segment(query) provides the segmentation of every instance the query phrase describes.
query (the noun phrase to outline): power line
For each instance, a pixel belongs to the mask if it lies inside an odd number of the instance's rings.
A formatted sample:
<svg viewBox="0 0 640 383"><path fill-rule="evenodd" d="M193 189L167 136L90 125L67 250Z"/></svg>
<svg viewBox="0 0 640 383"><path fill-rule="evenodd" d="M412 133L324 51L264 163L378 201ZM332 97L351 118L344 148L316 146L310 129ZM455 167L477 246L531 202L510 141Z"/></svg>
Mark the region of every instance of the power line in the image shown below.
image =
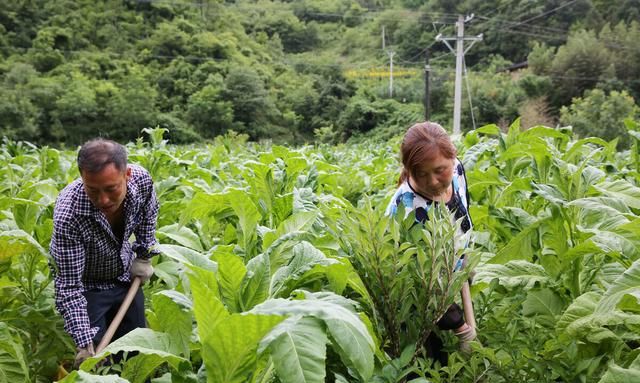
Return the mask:
<svg viewBox="0 0 640 383"><path fill-rule="evenodd" d="M569 37L568 33L563 35L547 34L515 30L508 28L495 28L496 31L504 32L508 34L517 34L531 37L535 37L543 40L550 41L566 41ZM603 38L596 35L596 39L601 42L608 48L617 49L621 49L627 51L636 51L640 50L640 46L635 44L633 45L628 45L621 42L622 40ZM490 32L487 37L491 37Z"/></svg>
<svg viewBox="0 0 640 383"><path fill-rule="evenodd" d="M520 22L514 26L522 25L526 24L531 21L539 18L554 12L558 10L566 7L578 1L579 0L571 0L571 1L541 14L530 18Z"/></svg>
<svg viewBox="0 0 640 383"><path fill-rule="evenodd" d="M515 27L522 23L515 22L508 20L501 19L496 17L490 18L480 15L475 16L486 21L478 25L487 23L491 20L500 24L505 24L511 27ZM567 34L570 32L567 30L550 27L535 25L527 25L528 28L533 28L541 30L546 32L557 33ZM476 28L479 26L475 26Z"/></svg>
<svg viewBox="0 0 640 383"><path fill-rule="evenodd" d="M465 60L463 55L463 59L464 75L466 85L469 104L472 121L474 131L476 128L476 122L473 107L471 92L471 89L469 85L468 77L467 68Z"/></svg>
<svg viewBox="0 0 640 383"><path fill-rule="evenodd" d="M578 0L575 0L555 8L535 17L519 22L515 22L494 17L488 17L480 15L475 15L479 18L485 20L484 22L474 26L477 29L480 25L484 25L490 22L496 22L499 24L505 25L511 28L516 28L525 26L530 30L526 31L515 31L511 29L499 28L495 29L504 32L542 38L547 40L554 41L566 40L571 30L549 27L545 26L524 24L534 19L545 15L571 4ZM605 42L605 45L610 48L622 49L634 51L640 48L637 44L631 45L625 44L624 40L613 38L606 38L598 36L598 40ZM560 34L563 36L556 36Z"/></svg>

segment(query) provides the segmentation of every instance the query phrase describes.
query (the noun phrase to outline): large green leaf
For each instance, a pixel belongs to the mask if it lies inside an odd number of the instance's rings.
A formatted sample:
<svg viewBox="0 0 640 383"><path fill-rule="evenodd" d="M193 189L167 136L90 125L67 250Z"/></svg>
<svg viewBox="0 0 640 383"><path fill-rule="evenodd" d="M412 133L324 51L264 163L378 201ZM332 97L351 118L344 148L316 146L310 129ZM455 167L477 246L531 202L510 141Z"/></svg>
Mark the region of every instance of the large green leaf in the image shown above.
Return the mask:
<svg viewBox="0 0 640 383"><path fill-rule="evenodd" d="M597 307L596 312L599 313L607 313L613 311L623 297L627 294L635 295L636 296L640 295L640 259L634 262L629 269L626 270L608 289L603 296Z"/></svg>
<svg viewBox="0 0 640 383"><path fill-rule="evenodd" d="M222 297L225 304L231 312L237 312L241 311L240 298L242 282L247 272L247 270L242 260L242 258L235 254L227 252L216 252L214 255L218 263L218 280L221 290Z"/></svg>
<svg viewBox="0 0 640 383"><path fill-rule="evenodd" d="M561 313L564 307L564 303L561 297L551 289L545 288L546 289L532 290L527 291L527 297L523 303L523 314L527 316L531 316L546 317L545 321L550 324L555 323L554 318Z"/></svg>
<svg viewBox="0 0 640 383"><path fill-rule="evenodd" d="M270 271L270 266L269 257L265 254L260 254L249 261L247 265L247 273L246 273L242 283L241 298L241 306L243 310L248 310L267 299L269 295L269 289L271 276Z"/></svg>
<svg viewBox="0 0 640 383"><path fill-rule="evenodd" d="M374 367L373 348L374 344L372 339L368 332L365 334L359 330L360 324L355 325L350 322L332 318L325 320L331 340L346 365L354 371L361 380L368 381L372 376Z"/></svg>
<svg viewBox="0 0 640 383"><path fill-rule="evenodd" d="M628 232L632 234L637 237L640 237L640 217L636 217L630 221L619 226L617 229L618 232Z"/></svg>
<svg viewBox="0 0 640 383"><path fill-rule="evenodd" d="M593 144L600 146L607 146L607 142L600 138L592 137L581 139L569 144L568 148L563 155L563 160L568 161L572 161L575 157L579 155L582 150L590 152L594 151Z"/></svg>
<svg viewBox="0 0 640 383"><path fill-rule="evenodd" d="M614 198L602 197L588 197L571 201L568 205L580 208L579 223L582 227L606 230L612 229L629 222L625 215L631 212L626 205L619 200Z"/></svg>
<svg viewBox="0 0 640 383"><path fill-rule="evenodd" d="M510 261L517 260L523 260L530 261L533 255L533 251L531 245L538 233L538 228L547 220L543 219L539 219L511 238L511 240L502 248L497 252L495 256L488 261L489 263L500 264L504 264Z"/></svg>
<svg viewBox="0 0 640 383"><path fill-rule="evenodd" d="M177 355L181 355L188 359L190 354L189 348L192 330L193 317L189 306L191 306L190 301L186 307L181 303L180 298L187 299L186 297L179 297L177 292L172 292L168 294L161 292L156 294L152 297L153 305L153 309L160 326L160 330L168 334L171 342L170 351Z"/></svg>
<svg viewBox="0 0 640 383"><path fill-rule="evenodd" d="M499 265L489 264L481 265L476 268L476 274L474 278L475 282L482 282L489 283L494 279L498 279L501 284L507 287L523 286L527 289L531 289L536 282L543 284L547 283L550 278L542 266L526 261L511 261L504 265Z"/></svg>
<svg viewBox="0 0 640 383"><path fill-rule="evenodd" d="M159 236L165 236L175 241L180 245L184 246L199 252L203 252L204 250L201 242L197 234L187 227L176 224L171 224L173 225L164 226L156 230Z"/></svg>
<svg viewBox="0 0 640 383"><path fill-rule="evenodd" d="M314 192L311 188L307 187L298 188L296 187L293 191L293 196L292 200L293 208L293 212L309 212L317 210L316 202L318 198ZM324 198L331 198L329 195Z"/></svg>
<svg viewBox="0 0 640 383"><path fill-rule="evenodd" d="M233 314L217 324L213 331L207 331L207 337L201 339L202 347L202 356L207 372L207 383L243 383L249 381L256 372L257 351L261 340L270 330L285 318L272 315L251 315Z"/></svg>
<svg viewBox="0 0 640 383"><path fill-rule="evenodd" d="M297 231L306 231L311 227L318 215L317 211L302 211L294 214L281 223L276 231L267 233L263 239L263 248L266 249L278 238L286 234Z"/></svg>
<svg viewBox="0 0 640 383"><path fill-rule="evenodd" d="M26 382L30 381L29 372L25 360L25 354L24 349L18 338L13 337L7 324L3 322L0 322L0 383Z"/></svg>
<svg viewBox="0 0 640 383"><path fill-rule="evenodd" d="M48 257L48 252L28 233L22 230L8 230L0 233L0 263L7 261L12 257L19 255L28 250L36 252L46 258Z"/></svg>
<svg viewBox="0 0 640 383"><path fill-rule="evenodd" d="M598 283L601 283L605 289L609 289L615 282L626 270L624 266L617 262L615 263L608 263L602 266L598 274Z"/></svg>
<svg viewBox="0 0 640 383"><path fill-rule="evenodd" d="M533 186L534 192L552 204L561 206L565 206L567 203L566 197L564 196L559 188L554 185L537 183L534 183Z"/></svg>
<svg viewBox="0 0 640 383"><path fill-rule="evenodd" d="M623 329L628 326L637 327L640 323L640 315L624 313L616 310L604 313L597 313L596 309L601 298L600 294L596 292L588 292L575 299L562 315L558 321L556 327L562 338L567 337L575 339L586 339L590 342L595 343L599 343L605 341L613 341L621 343L625 340L634 340L639 338L637 334L627 332Z"/></svg>
<svg viewBox="0 0 640 383"><path fill-rule="evenodd" d="M237 190L233 190L228 193L228 202L231 207L238 218L241 231L239 240L246 252L249 252L256 234L256 228L261 217L260 213L254 203L245 191Z"/></svg>
<svg viewBox="0 0 640 383"><path fill-rule="evenodd" d="M58 192L53 180L44 180L33 183L27 182L28 186L23 186L17 198L13 198L12 210L15 221L19 228L28 233L32 233L37 225L39 217L48 206L52 205Z"/></svg>
<svg viewBox="0 0 640 383"><path fill-rule="evenodd" d="M132 383L145 383L150 376L154 371L165 363L165 360L162 356L154 354L140 354L127 360L124 366L121 376Z"/></svg>
<svg viewBox="0 0 640 383"><path fill-rule="evenodd" d="M93 375L83 371L73 371L63 379L58 382L61 383L129 383L129 381L120 377L113 375L103 376Z"/></svg>
<svg viewBox="0 0 640 383"><path fill-rule="evenodd" d="M209 259L204 255L189 248L177 245L162 244L158 246L158 250L163 254L176 261L181 264L194 266L212 271L217 271L217 264Z"/></svg>
<svg viewBox="0 0 640 383"><path fill-rule="evenodd" d="M631 312L636 314L640 314L640 293L635 293L631 294L624 294L617 306L618 310L619 309L626 312Z"/></svg>
<svg viewBox="0 0 640 383"><path fill-rule="evenodd" d="M325 381L326 369L325 365L327 337L323 323L319 319L308 317L291 317L277 325L262 341L260 347L262 349L268 346L273 361L280 381L284 383L305 383L316 382L321 383Z"/></svg>
<svg viewBox="0 0 640 383"><path fill-rule="evenodd" d="M637 209L640 209L640 188L623 179L619 179L614 181L608 181L592 186L597 190L607 196L620 199L630 207Z"/></svg>
<svg viewBox="0 0 640 383"><path fill-rule="evenodd" d="M638 238L626 232L615 229L613 231L609 231L594 229L586 229L582 228L585 232L595 234L588 239L598 247L601 251L615 256L620 255L627 259L637 259L638 253Z"/></svg>
<svg viewBox="0 0 640 383"><path fill-rule="evenodd" d="M189 275L190 286L194 304L194 313L197 323L200 340L211 337L218 323L226 319L229 315L228 311L226 310L219 297L218 284L214 273L210 271L194 267Z"/></svg>
<svg viewBox="0 0 640 383"><path fill-rule="evenodd" d="M270 296L275 297L288 281L300 278L304 273L318 265L323 266L328 266L339 262L325 256L322 252L306 241L303 241L293 247L293 256L290 262L285 266L281 267L276 271L271 280Z"/></svg>
<svg viewBox="0 0 640 383"><path fill-rule="evenodd" d="M472 171L468 171L467 175L469 182L469 192L473 195L484 195L479 193L491 187L500 187L506 184L506 181L500 177L499 170L495 166L491 166L485 171L478 169Z"/></svg>
<svg viewBox="0 0 640 383"><path fill-rule="evenodd" d="M487 124L475 130L478 134L479 133L490 135L499 136L501 133L501 129L495 124Z"/></svg>
<svg viewBox="0 0 640 383"><path fill-rule="evenodd" d="M156 368L165 362L176 371L181 370L181 364L190 364L189 360L174 354L171 352L173 347L169 334L162 333L145 328L138 328L128 333L110 344L99 354L84 361L81 366L82 371L87 371L91 369L105 357L122 351L127 352L138 352L140 357L147 363L155 367L146 369L147 376L142 376L139 371L131 371L132 376L136 377L137 381L143 381Z"/></svg>
<svg viewBox="0 0 640 383"><path fill-rule="evenodd" d="M367 381L373 372L373 352L374 342L365 325L355 313L343 306L348 300L330 293L321 295L321 299L287 300L283 299L271 299L253 308L250 312L265 315L293 315L308 316L320 319L324 321L333 344L339 353L344 363L348 366L363 380ZM340 304L336 303L336 298L340 298Z"/></svg>
<svg viewBox="0 0 640 383"><path fill-rule="evenodd" d="M479 142L465 151L464 155L462 159L463 165L468 169L472 169L475 165L479 158L486 152L493 152L497 146L498 140L492 139L487 140Z"/></svg>
<svg viewBox="0 0 640 383"><path fill-rule="evenodd" d="M576 298L564 312L558 322L556 328L561 332L565 332L570 335L576 337L580 332L585 332L592 328L592 315L601 296L598 292L588 292Z"/></svg>
<svg viewBox="0 0 640 383"><path fill-rule="evenodd" d="M609 365L608 369L599 381L598 383L623 383L640 382L640 355L630 364L629 368L625 368L612 363Z"/></svg>
<svg viewBox="0 0 640 383"><path fill-rule="evenodd" d="M192 219L202 219L211 216L218 218L226 217L234 212L228 207L226 194L210 194L201 192L195 194L188 202L180 217L180 224L184 225Z"/></svg>
<svg viewBox="0 0 640 383"><path fill-rule="evenodd" d="M512 206L519 196L528 196L533 189L531 180L532 181L531 177L522 177L511 181L507 186L503 188L499 196L496 207ZM475 217L473 214L472 216L475 222Z"/></svg>
<svg viewBox="0 0 640 383"><path fill-rule="evenodd" d="M167 289L175 289L178 285L180 277L180 270L183 266L179 263L172 260L168 260L166 261L161 261L153 267L154 274L158 279L163 281Z"/></svg>

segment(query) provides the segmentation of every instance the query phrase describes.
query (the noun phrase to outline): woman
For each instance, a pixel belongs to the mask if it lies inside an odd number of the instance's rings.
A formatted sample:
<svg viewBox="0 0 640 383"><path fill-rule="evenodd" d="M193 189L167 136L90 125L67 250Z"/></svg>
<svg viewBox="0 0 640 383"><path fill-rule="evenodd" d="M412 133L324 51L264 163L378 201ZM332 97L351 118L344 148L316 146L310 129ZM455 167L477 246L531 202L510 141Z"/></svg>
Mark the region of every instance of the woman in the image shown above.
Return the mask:
<svg viewBox="0 0 640 383"><path fill-rule="evenodd" d="M398 205L403 204L406 214L414 211L417 222L425 223L427 217L427 211L433 203L444 203L457 219L461 219L461 229L464 233L471 229L472 223L467 208L469 199L464 168L456 157L457 151L446 132L440 125L430 122L414 124L406 133L401 145L401 152L403 168L399 181L399 186L387 209L387 214L396 214ZM453 331L460 341L460 350L469 353L469 342L476 337L475 329L465 322L462 309L454 302L437 324L440 329ZM426 344L428 356L441 361L445 366L447 356L442 350L442 342L435 333L432 333Z"/></svg>

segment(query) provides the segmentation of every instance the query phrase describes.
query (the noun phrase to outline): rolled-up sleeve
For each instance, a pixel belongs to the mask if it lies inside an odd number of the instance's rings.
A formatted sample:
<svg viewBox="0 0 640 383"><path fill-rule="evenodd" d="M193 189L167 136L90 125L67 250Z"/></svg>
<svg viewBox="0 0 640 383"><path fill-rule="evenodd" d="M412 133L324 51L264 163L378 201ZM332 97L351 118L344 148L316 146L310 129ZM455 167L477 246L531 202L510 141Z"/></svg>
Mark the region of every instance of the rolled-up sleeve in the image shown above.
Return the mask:
<svg viewBox="0 0 640 383"><path fill-rule="evenodd" d="M84 347L91 342L98 330L97 326L91 329L87 308L87 302L82 293L83 289L82 276L85 264L84 248L81 239L81 232L75 224L73 219L54 221L54 230L50 247L50 252L55 262L55 274L54 283L56 295L55 301L57 309L63 317L65 330L70 334L78 347Z"/></svg>

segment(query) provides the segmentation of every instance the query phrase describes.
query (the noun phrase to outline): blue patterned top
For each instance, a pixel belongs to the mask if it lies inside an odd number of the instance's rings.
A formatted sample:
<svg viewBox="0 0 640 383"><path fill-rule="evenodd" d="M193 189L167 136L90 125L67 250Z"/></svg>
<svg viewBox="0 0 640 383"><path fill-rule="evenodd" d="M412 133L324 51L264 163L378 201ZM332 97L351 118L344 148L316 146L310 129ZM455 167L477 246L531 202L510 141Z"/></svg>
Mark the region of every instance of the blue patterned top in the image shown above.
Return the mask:
<svg viewBox="0 0 640 383"><path fill-rule="evenodd" d="M407 179L398 188L391 200L386 211L387 215L396 215L398 205L402 204L405 209L405 217L411 212L415 210L416 221L422 223L428 219L427 212L434 201L422 195L411 187ZM447 208L453 213L456 220L462 218L461 227L462 232L467 233L472 227L472 222L468 210L468 206L469 198L465 173L463 166L457 158L454 165L452 182L453 186L453 191L451 199L446 204Z"/></svg>

